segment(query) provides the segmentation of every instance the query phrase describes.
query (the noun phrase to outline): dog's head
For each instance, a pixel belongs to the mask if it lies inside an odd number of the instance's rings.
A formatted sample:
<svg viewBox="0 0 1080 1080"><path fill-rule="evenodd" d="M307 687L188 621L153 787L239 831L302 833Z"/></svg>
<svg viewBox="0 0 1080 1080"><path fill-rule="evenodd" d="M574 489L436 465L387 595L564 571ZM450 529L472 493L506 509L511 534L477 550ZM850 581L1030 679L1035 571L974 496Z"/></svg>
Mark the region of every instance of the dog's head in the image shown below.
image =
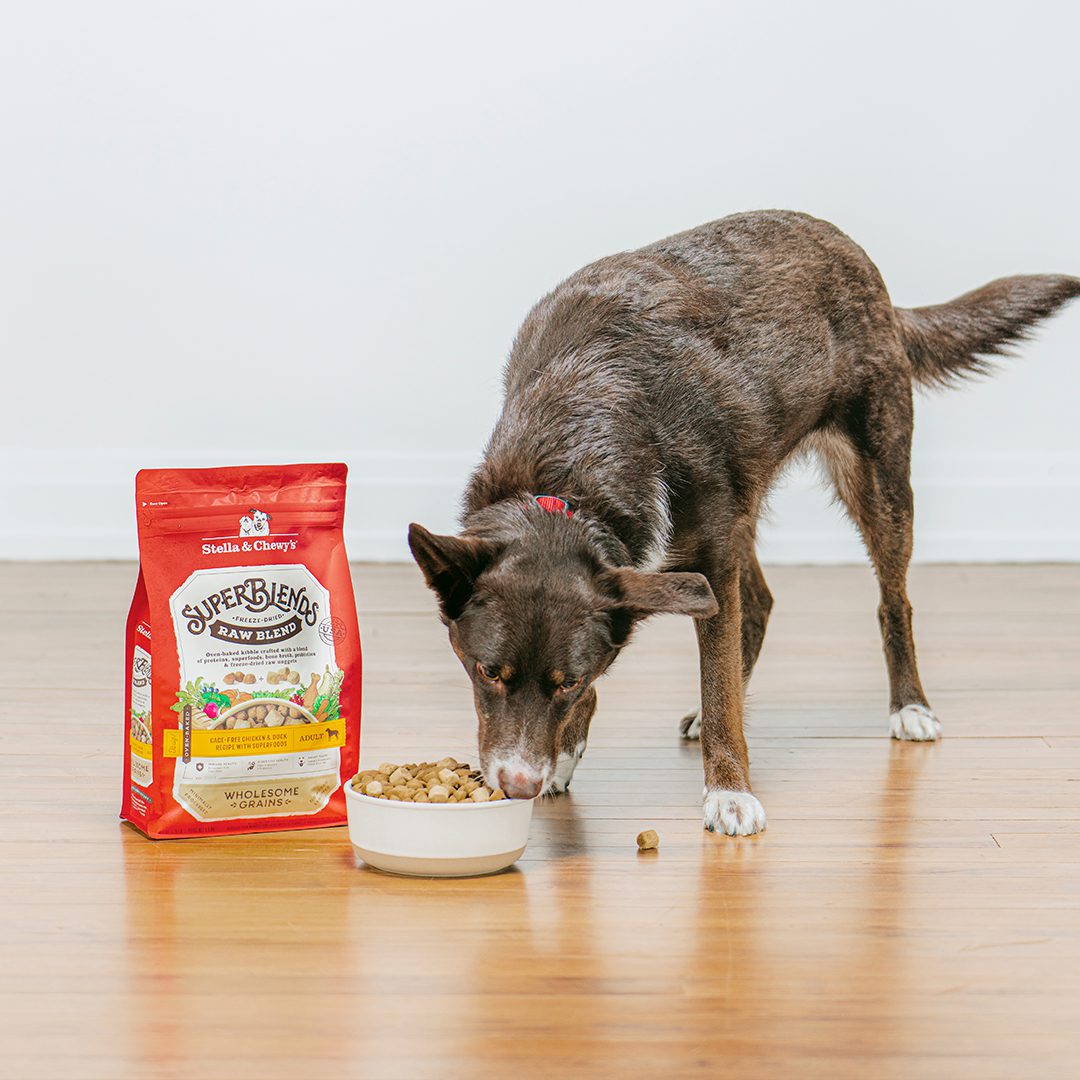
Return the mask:
<svg viewBox="0 0 1080 1080"><path fill-rule="evenodd" d="M534 797L548 785L554 773L561 729L572 721L574 707L599 675L609 667L641 618L664 611L706 618L718 609L707 579L696 573L647 573L599 561L581 529L540 517L533 527L508 542L470 535L438 536L415 524L409 530L409 544L428 584L437 595L443 621L448 626L451 645L471 678L479 724L480 764L487 782L514 797Z"/></svg>

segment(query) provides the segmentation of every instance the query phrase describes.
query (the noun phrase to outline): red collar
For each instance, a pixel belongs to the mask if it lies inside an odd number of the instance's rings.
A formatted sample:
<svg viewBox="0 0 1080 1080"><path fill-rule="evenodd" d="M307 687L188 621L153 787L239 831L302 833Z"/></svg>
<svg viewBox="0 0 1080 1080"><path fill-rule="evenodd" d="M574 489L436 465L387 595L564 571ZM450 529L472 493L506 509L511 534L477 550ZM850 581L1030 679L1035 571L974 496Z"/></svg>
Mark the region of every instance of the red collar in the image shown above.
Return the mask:
<svg viewBox="0 0 1080 1080"><path fill-rule="evenodd" d="M547 495L537 495L532 497L537 506L548 512L562 514L568 518L572 518L574 513L566 501L555 496Z"/></svg>

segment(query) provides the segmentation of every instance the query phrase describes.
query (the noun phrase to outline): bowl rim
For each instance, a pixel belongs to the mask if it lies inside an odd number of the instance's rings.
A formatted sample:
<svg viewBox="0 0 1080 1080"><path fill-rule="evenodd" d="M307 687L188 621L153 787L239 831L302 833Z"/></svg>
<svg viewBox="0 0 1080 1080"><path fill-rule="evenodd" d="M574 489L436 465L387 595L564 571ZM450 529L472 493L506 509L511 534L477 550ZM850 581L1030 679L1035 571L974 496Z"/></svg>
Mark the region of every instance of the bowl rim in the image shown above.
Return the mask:
<svg viewBox="0 0 1080 1080"><path fill-rule="evenodd" d="M483 802L477 802L470 800L464 800L460 802L434 803L418 803L410 801L381 799L376 797L369 796L353 788L351 779L345 786L347 798L353 798L360 799L372 804L383 804L418 810L461 809L481 809L493 807L498 807L503 804L516 805L531 803L536 799L516 799L507 796L503 799Z"/></svg>

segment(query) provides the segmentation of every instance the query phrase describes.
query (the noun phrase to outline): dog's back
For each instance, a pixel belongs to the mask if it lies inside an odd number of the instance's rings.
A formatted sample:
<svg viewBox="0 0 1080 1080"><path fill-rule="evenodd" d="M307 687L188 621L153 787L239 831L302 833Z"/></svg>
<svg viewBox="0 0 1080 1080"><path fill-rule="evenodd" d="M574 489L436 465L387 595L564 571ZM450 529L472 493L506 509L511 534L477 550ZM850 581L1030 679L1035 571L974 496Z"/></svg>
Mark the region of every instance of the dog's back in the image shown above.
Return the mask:
<svg viewBox="0 0 1080 1080"><path fill-rule="evenodd" d="M945 306L912 310L894 309L881 276L863 250L835 226L802 213L770 210L733 215L629 252L598 260L569 277L536 305L521 327L506 368L504 409L465 500L467 514L514 493L554 489L573 499L599 500L628 526L673 489L702 490L722 481L740 511L752 512L781 465L803 441L839 426L868 401L908 400L913 379L932 384L981 368L983 354L994 353L1080 290L1078 278L1041 276L1003 279Z"/></svg>

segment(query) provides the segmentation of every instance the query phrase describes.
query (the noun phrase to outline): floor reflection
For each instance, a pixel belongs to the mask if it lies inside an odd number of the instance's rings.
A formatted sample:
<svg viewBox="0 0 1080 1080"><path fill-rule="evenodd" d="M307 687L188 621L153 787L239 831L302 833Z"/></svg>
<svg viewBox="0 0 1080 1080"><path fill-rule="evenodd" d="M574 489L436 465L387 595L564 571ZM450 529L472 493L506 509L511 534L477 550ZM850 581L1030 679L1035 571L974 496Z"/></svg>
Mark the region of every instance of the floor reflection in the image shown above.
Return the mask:
<svg viewBox="0 0 1080 1080"><path fill-rule="evenodd" d="M870 995L876 1000L902 1002L919 992L904 961L911 933L906 902L913 860L918 859L920 839L912 816L918 804L920 775L929 747L896 744L880 747L887 761L877 780L845 777L832 797L824 786L815 801L814 828L833 829L830 842L817 837L801 860L801 822L777 816L763 836L743 839L706 837L698 867L692 868L685 886L696 897L694 917L687 929L694 944L685 965L687 994L705 999L716 1012L715 1039L775 1040L829 1055L832 1046L862 1046L873 1056L904 1053L919 1040L902 1010L846 1009L843 1004ZM771 1003L766 1016L761 1009L762 999ZM844 880L838 903L837 878ZM760 791L769 806L767 784Z"/></svg>
<svg viewBox="0 0 1080 1080"><path fill-rule="evenodd" d="M125 828L119 837L123 847L127 979L135 1007L127 1032L127 1054L144 1067L146 1076L169 1075L234 1056L238 1038L280 1064L282 1075L303 1075L301 1063L308 1054L326 1049L326 998L317 1006L313 990L333 991L342 980L338 959L349 891L340 867L342 853L348 850L344 830L265 835L253 843L250 836L152 842ZM278 1076L277 1066L262 1075Z"/></svg>
<svg viewBox="0 0 1080 1080"><path fill-rule="evenodd" d="M653 821L661 835L660 851L639 857L624 806L607 810L569 797L538 808L530 847L516 868L489 878L421 881L356 868L345 831L153 844L124 830L127 980L135 1006L125 1051L151 1076L198 1070L254 1032L265 1078L307 1076L311 1061L391 1066L406 1047L409 1061L493 1061L492 1053L511 1054L517 1038L542 1042L552 1030L584 1052L619 1045L629 1030L646 1043L658 1000L668 1002L663 1039L694 1031L701 1061L718 1061L721 1049L754 1039L800 1044L822 1038L821 1017L829 1016L828 1039L877 1054L902 1054L917 1037L903 1011L841 1008L844 1001L860 995L901 1003L916 992L904 960L911 934L906 903L920 840L913 820L927 746L893 745L880 775L819 790L814 822L833 835L801 850L802 822L781 814L762 837L737 839L708 835L681 813Z"/></svg>

